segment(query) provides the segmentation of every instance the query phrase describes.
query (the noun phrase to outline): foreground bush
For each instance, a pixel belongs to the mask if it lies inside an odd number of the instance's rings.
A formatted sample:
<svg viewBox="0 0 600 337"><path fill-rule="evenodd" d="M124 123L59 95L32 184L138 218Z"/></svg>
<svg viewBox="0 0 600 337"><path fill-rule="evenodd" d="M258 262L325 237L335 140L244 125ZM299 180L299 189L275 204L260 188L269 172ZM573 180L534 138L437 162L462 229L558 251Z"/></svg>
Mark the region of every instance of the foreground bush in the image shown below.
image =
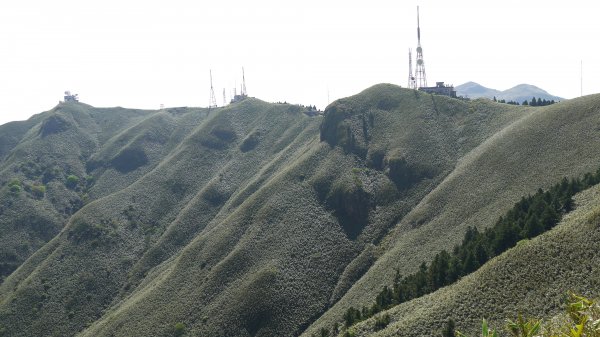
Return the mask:
<svg viewBox="0 0 600 337"><path fill-rule="evenodd" d="M571 294L567 306L567 318L559 323L550 323L544 324L543 320L531 319L525 320L520 314L515 321L508 320L505 329L509 336L520 337L600 337L600 306L596 300L592 300L575 294ZM503 336L497 330L489 328L486 320L484 319L482 325L482 337L499 337ZM456 330L455 336L460 337L466 337L468 336Z"/></svg>

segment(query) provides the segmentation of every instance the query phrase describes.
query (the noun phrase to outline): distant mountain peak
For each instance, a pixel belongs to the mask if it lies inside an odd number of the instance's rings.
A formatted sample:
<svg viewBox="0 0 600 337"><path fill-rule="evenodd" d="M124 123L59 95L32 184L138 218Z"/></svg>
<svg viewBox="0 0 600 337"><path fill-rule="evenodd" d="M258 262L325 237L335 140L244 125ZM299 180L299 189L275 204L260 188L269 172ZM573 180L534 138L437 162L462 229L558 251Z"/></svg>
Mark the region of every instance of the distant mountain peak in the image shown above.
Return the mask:
<svg viewBox="0 0 600 337"><path fill-rule="evenodd" d="M456 87L457 95L472 98L487 98L492 99L495 97L500 100L521 102L525 100L529 100L533 97L549 100L561 101L565 99L563 98L555 96L540 88L534 85L522 83L503 91L489 88L475 82L470 81Z"/></svg>

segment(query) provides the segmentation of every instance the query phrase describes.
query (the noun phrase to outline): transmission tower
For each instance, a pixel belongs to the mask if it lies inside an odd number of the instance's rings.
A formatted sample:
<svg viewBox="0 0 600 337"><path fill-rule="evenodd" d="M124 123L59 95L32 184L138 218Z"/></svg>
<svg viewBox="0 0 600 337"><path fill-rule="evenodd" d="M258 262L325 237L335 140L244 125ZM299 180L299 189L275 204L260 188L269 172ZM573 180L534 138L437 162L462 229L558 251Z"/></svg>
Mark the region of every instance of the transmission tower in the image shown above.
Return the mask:
<svg viewBox="0 0 600 337"><path fill-rule="evenodd" d="M413 74L412 57L412 51L413 50L409 49L409 69L408 84L408 88L413 89L417 89L416 80L416 79Z"/></svg>
<svg viewBox="0 0 600 337"><path fill-rule="evenodd" d="M242 83L241 92L241 96L246 97L247 95L246 87L245 78L244 68L242 66Z"/></svg>
<svg viewBox="0 0 600 337"><path fill-rule="evenodd" d="M227 103L226 98L226 90L227 89L223 88L223 105L224 107Z"/></svg>
<svg viewBox="0 0 600 337"><path fill-rule="evenodd" d="M210 70L210 95L209 108L215 108L217 107L215 94L214 91L212 80L212 70Z"/></svg>
<svg viewBox="0 0 600 337"><path fill-rule="evenodd" d="M418 41L417 52L416 79L416 83L418 88L427 87L427 84L425 68L423 56L422 49L420 41L420 31L419 12L419 8L417 5L417 29Z"/></svg>

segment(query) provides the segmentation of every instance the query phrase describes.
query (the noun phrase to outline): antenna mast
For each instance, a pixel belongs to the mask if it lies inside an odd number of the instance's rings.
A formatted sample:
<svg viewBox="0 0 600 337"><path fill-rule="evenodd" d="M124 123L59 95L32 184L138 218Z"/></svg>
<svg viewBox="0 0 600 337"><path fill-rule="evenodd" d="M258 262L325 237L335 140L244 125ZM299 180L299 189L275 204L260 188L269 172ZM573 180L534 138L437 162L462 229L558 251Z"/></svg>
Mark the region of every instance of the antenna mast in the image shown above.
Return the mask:
<svg viewBox="0 0 600 337"><path fill-rule="evenodd" d="M212 80L212 70L209 71L210 75L210 94L209 109L211 108L215 108L217 107L215 94L214 91Z"/></svg>
<svg viewBox="0 0 600 337"><path fill-rule="evenodd" d="M241 92L241 96L247 96L246 85L245 80L245 76L244 69L242 66L242 83Z"/></svg>
<svg viewBox="0 0 600 337"><path fill-rule="evenodd" d="M416 79L413 75L412 56L412 51L413 50L409 49L409 69L408 84L408 88L413 89L417 89L416 80Z"/></svg>
<svg viewBox="0 0 600 337"><path fill-rule="evenodd" d="M416 78L416 83L417 87L427 87L426 75L423 56L422 49L420 41L420 31L419 10L419 6L417 6L417 34L418 38L417 55Z"/></svg>
<svg viewBox="0 0 600 337"><path fill-rule="evenodd" d="M224 107L227 103L226 98L226 90L227 89L223 88L223 105Z"/></svg>

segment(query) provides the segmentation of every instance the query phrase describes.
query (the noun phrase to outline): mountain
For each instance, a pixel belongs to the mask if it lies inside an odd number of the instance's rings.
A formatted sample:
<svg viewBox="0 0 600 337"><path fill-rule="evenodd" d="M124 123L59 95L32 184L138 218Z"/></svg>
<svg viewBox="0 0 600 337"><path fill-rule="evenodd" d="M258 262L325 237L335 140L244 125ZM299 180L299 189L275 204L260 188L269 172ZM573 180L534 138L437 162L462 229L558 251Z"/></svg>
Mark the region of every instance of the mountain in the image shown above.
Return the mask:
<svg viewBox="0 0 600 337"><path fill-rule="evenodd" d="M503 99L507 101L511 101L510 100L521 103L526 100L530 101L534 97L543 99L547 100L562 101L565 99L557 96L553 96L544 90L532 85L525 84L521 84L506 90L502 92L498 99Z"/></svg>
<svg viewBox="0 0 600 337"><path fill-rule="evenodd" d="M480 97L493 99L491 98L495 97L493 96L498 97L502 92L498 90L485 87L477 83L473 82L469 82L462 84L455 87L458 96L462 96L472 98L480 98Z"/></svg>
<svg viewBox="0 0 600 337"><path fill-rule="evenodd" d="M371 303L384 285L390 285L398 269L404 276L418 269L442 249L450 250L460 243L468 226L489 227L521 198L566 177L578 177L599 167L600 94L542 107L521 107L481 100L466 101L417 92L384 83L332 103L322 116L312 116L303 106L273 104L250 98L218 109L174 108L157 111L96 108L77 102L63 103L28 120L0 125L0 331L9 336L310 336L338 324L348 306L358 307ZM466 326L484 316L493 318L533 301L514 288L518 284L530 291L538 275L527 268L538 264L553 275L534 290L554 300L567 290L593 289L600 268L595 249L577 250L574 239L591 248L598 235L598 226L580 224L600 198L592 190L577 196L578 211L563 220L565 223L489 262L481 269L442 290L390 309L391 325L375 334L393 335L400 328L406 335L423 335L423 329L437 329L449 314ZM558 309L553 301L530 307L533 314L553 315ZM370 320L358 324L357 333L366 336L375 333ZM584 267L590 281L582 282L578 261L587 261ZM565 239L566 233L577 228L581 233ZM486 281L484 291L474 285ZM501 307L496 316L487 315Z"/></svg>
<svg viewBox="0 0 600 337"><path fill-rule="evenodd" d="M529 101L534 97L543 99L550 101L552 100L557 101L562 101L565 99L550 94L544 90L535 86L526 84L520 84L512 88L503 91L487 88L475 82L468 82L456 87L457 95L472 98L487 98L492 99L495 97L499 100L513 101L516 102L521 103L526 100Z"/></svg>

